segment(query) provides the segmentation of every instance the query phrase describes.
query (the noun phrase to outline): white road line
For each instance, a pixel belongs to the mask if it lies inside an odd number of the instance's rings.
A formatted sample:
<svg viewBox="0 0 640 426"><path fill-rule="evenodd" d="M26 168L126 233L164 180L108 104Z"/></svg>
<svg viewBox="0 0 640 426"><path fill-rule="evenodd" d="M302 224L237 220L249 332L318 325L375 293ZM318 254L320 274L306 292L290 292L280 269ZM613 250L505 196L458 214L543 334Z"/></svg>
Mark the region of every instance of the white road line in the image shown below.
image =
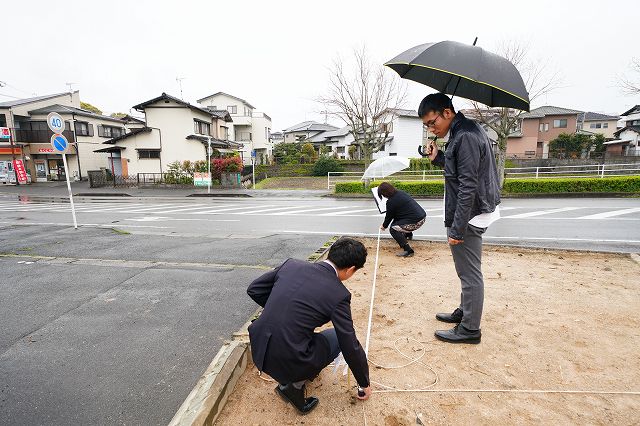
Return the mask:
<svg viewBox="0 0 640 426"><path fill-rule="evenodd" d="M503 217L516 218L525 218L539 216L543 215L563 212L575 210L584 208L582 207L565 207L561 208L547 210L543 210L524 213L513 215L507 216Z"/></svg>
<svg viewBox="0 0 640 426"><path fill-rule="evenodd" d="M370 212L374 211L375 213L376 209L374 208L367 208L369 209L364 209L345 211L326 213L320 214L320 216L341 216L343 215L347 216L351 213L366 212Z"/></svg>
<svg viewBox="0 0 640 426"><path fill-rule="evenodd" d="M138 204L131 204L127 206L117 207L109 207L105 208L95 207L91 209L85 210L87 212L106 212L124 210L132 208L139 208L149 204L140 203L136 203Z"/></svg>
<svg viewBox="0 0 640 426"><path fill-rule="evenodd" d="M314 212L324 210L330 210L343 209L352 208L355 206L345 206L343 207L337 207L315 208L309 208L301 210L288 211L288 212L273 213L272 215L290 215L307 212Z"/></svg>
<svg viewBox="0 0 640 426"><path fill-rule="evenodd" d="M620 210L616 210L607 212L585 216L578 218L579 219L601 219L613 217L631 213L640 212L640 207L635 208L629 208Z"/></svg>
<svg viewBox="0 0 640 426"><path fill-rule="evenodd" d="M151 212L155 210L159 210L173 208L186 207L194 205L192 204L179 204L175 205L169 204L158 204L153 206L138 208L140 207L136 207L132 209L125 209L125 212L130 213L147 212Z"/></svg>
<svg viewBox="0 0 640 426"><path fill-rule="evenodd" d="M259 207L263 207L274 206L272 205L261 205L263 206L255 205L251 205L249 206L237 207L231 208L217 209L198 212L191 212L186 214L194 214L192 215L201 214L213 214L221 212L223 213L229 211L247 209Z"/></svg>
<svg viewBox="0 0 640 426"><path fill-rule="evenodd" d="M298 208L297 206L288 206L284 207L278 207L265 209L253 210L252 211L236 213L239 214L244 215L249 214L253 214L281 210L285 209Z"/></svg>
<svg viewBox="0 0 640 426"><path fill-rule="evenodd" d="M193 210L210 209L212 205L203 204L199 204L192 207L175 209L169 209L161 211L156 211L152 213L158 213L174 213ZM232 204L229 204L220 206L221 207L226 207L234 205Z"/></svg>

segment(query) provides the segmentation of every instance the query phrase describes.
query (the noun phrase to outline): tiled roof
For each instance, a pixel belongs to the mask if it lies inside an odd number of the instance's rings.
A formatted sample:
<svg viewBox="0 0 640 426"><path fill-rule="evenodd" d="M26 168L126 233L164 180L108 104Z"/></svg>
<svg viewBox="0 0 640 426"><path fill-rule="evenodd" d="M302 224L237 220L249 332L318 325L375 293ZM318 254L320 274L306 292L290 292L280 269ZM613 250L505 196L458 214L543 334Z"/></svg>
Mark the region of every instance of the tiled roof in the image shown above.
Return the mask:
<svg viewBox="0 0 640 426"><path fill-rule="evenodd" d="M338 128L334 126L328 124L324 124L313 121L306 121L283 130L283 133L301 132L308 131L328 131L337 130Z"/></svg>
<svg viewBox="0 0 640 426"><path fill-rule="evenodd" d="M593 121L616 121L620 118L617 116L613 116L592 112L583 112L578 115L578 122L586 121L584 122Z"/></svg>
<svg viewBox="0 0 640 426"><path fill-rule="evenodd" d="M582 113L582 111L553 106L543 106L534 109L529 112L522 114L520 117L524 119L529 118L541 118L546 116L561 115L569 115Z"/></svg>
<svg viewBox="0 0 640 426"><path fill-rule="evenodd" d="M10 101L0 102L0 108L5 107L12 107L35 102L49 99L65 95L69 95L69 92L62 93L48 95L40 96L30 98L18 99Z"/></svg>
<svg viewBox="0 0 640 426"><path fill-rule="evenodd" d="M74 114L80 116L89 117L104 120L116 122L122 124L124 120L95 113L84 109L61 105L59 104L54 104L41 108L29 111L29 114L32 115L41 114L39 115L48 114L54 112L61 114ZM137 120L143 123L143 121Z"/></svg>

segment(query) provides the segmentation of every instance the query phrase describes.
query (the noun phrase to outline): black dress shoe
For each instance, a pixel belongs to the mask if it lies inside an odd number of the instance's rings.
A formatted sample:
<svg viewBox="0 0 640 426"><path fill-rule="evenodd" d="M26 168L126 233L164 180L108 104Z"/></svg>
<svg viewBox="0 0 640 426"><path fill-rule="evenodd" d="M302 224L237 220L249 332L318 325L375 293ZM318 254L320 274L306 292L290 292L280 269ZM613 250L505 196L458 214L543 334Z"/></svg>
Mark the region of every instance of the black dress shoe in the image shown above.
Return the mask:
<svg viewBox="0 0 640 426"><path fill-rule="evenodd" d="M406 239L410 241L413 240L413 233L411 233L413 232L409 233L406 235Z"/></svg>
<svg viewBox="0 0 640 426"><path fill-rule="evenodd" d="M409 250L404 250L404 251L396 253L396 256L401 257L411 257L414 255L414 251L413 250L407 251Z"/></svg>
<svg viewBox="0 0 640 426"><path fill-rule="evenodd" d="M311 397L305 398L305 386L297 390L291 383L286 385L278 385L275 389L278 394L286 401L291 403L302 415L306 414L313 410L317 406L319 399L315 397Z"/></svg>
<svg viewBox="0 0 640 426"><path fill-rule="evenodd" d="M456 308L451 314L445 313L437 313L436 315L436 319L443 322L450 323L460 323L462 320L463 316L463 312L460 308Z"/></svg>
<svg viewBox="0 0 640 426"><path fill-rule="evenodd" d="M469 330L460 324L458 324L453 328L449 330L439 330L435 331L435 336L439 339L451 343L461 343L476 344L480 343L481 339L481 330Z"/></svg>

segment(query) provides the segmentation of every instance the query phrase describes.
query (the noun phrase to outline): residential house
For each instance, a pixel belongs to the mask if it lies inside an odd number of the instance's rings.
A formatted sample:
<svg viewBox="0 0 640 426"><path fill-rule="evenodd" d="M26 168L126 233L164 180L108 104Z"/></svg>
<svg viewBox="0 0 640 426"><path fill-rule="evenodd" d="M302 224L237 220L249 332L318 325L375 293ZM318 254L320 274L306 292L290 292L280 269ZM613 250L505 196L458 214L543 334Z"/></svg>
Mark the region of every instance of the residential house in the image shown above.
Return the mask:
<svg viewBox="0 0 640 426"><path fill-rule="evenodd" d="M284 134L281 132L272 132L271 135L271 139L272 145L275 145L279 143L284 142Z"/></svg>
<svg viewBox="0 0 640 426"><path fill-rule="evenodd" d="M134 106L135 110L144 113L145 125L129 132L112 138L103 143L107 146L95 151L109 155L106 164L114 175L134 175L140 173L162 173L167 171L168 165L176 161L198 161L207 159L207 146L210 142L212 147L220 153L233 153L241 150L242 145L220 138L227 135L228 123L232 122L231 116L225 111L214 111L190 104L163 92L160 96Z"/></svg>
<svg viewBox="0 0 640 426"><path fill-rule="evenodd" d="M268 163L272 155L273 146L271 140L271 119L265 112L257 112L254 107L245 100L235 96L222 92L218 92L198 100L199 104L208 109L214 111L225 110L230 114L233 123L229 136L229 140L237 142L243 145L241 155L245 164L251 164L251 155L254 150L257 164L263 164Z"/></svg>
<svg viewBox="0 0 640 426"><path fill-rule="evenodd" d="M603 114L591 112L583 112L578 114L577 123L577 130L585 134L602 134L606 139L610 140L614 138L614 134L617 129L617 122L620 117Z"/></svg>
<svg viewBox="0 0 640 426"><path fill-rule="evenodd" d="M525 113L520 116L519 130L510 135L507 142L507 158L548 158L549 142L557 137L562 133L574 134L577 130L578 116L582 111L575 110L553 106L542 106Z"/></svg>
<svg viewBox="0 0 640 426"><path fill-rule="evenodd" d="M330 130L319 133L307 140L320 150L321 145L329 148L328 154L333 155L338 158L343 159L350 159L349 150L349 146L353 143L354 139L350 126L345 126L335 130Z"/></svg>
<svg viewBox="0 0 640 426"><path fill-rule="evenodd" d="M12 137L16 146L14 150L16 157L24 161L26 170L32 181L62 180L66 178L62 157L55 153L50 143L52 133L47 124L47 115L52 112L60 113L65 123L65 130L63 134L71 144L67 156L68 172L73 179L80 179L86 176L86 170L98 168L102 161L101 156L93 152L102 142L115 136L123 135L130 130L141 126L142 122L132 117L122 118L109 117L80 108L79 92L75 91L0 103L0 127L11 127ZM9 173L12 156L10 147L0 146L0 180Z"/></svg>
<svg viewBox="0 0 640 426"><path fill-rule="evenodd" d="M400 156L410 158L420 157L418 151L418 147L424 144L427 134L426 130L420 117L418 117L417 111L394 108L389 108L382 113L390 116L383 120L385 123L380 130L383 133L388 132L387 140L382 149L373 155L373 160L386 156Z"/></svg>
<svg viewBox="0 0 640 426"><path fill-rule="evenodd" d="M617 157L633 157L640 156L640 105L637 105L620 115L624 123L624 127L614 132L614 139L610 141L605 142L606 148L606 158Z"/></svg>
<svg viewBox="0 0 640 426"><path fill-rule="evenodd" d="M337 127L329 124L324 124L313 121L304 121L288 128L282 131L285 143L293 143L306 141L327 131L333 131L338 129Z"/></svg>

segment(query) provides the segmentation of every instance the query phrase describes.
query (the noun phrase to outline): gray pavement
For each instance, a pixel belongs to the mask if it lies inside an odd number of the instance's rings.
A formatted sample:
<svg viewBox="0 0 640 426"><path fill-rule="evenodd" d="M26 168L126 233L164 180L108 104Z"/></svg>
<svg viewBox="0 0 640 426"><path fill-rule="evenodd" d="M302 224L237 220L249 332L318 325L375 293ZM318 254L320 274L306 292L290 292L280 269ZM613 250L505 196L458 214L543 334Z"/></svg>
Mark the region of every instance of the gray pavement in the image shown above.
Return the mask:
<svg viewBox="0 0 640 426"><path fill-rule="evenodd" d="M0 424L167 424L224 341L247 320L257 307L246 295L246 286L251 280L288 257L305 258L326 241L324 236L304 237L291 235L225 240L203 237L169 237L117 233L112 230L86 227L77 230L59 226L6 226L0 227L1 255L0 307L2 328L0 332Z"/></svg>

